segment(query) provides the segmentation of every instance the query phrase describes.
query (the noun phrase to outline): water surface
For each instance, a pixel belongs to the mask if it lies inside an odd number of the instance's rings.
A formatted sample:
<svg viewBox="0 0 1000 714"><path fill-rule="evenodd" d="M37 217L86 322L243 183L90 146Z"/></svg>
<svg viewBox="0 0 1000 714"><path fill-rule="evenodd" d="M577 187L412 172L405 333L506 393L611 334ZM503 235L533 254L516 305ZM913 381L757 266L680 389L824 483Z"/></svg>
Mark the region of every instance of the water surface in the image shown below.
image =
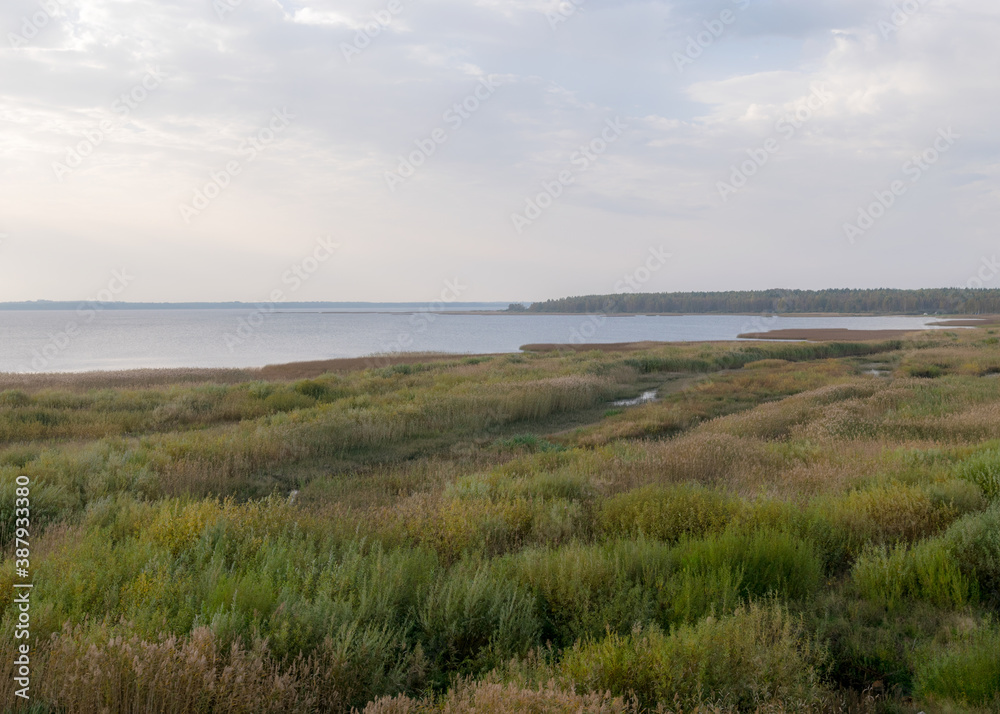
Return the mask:
<svg viewBox="0 0 1000 714"><path fill-rule="evenodd" d="M410 309L396 308L383 311L260 311L248 309L140 310L0 310L0 372L74 371L182 367L251 367L298 361L369 356L375 353L425 351L453 353L488 353L515 352L524 344L537 343L734 340L742 332L811 328L888 329L919 329L937 317L768 317L724 315L591 317L586 315L448 314L425 308Z"/></svg>

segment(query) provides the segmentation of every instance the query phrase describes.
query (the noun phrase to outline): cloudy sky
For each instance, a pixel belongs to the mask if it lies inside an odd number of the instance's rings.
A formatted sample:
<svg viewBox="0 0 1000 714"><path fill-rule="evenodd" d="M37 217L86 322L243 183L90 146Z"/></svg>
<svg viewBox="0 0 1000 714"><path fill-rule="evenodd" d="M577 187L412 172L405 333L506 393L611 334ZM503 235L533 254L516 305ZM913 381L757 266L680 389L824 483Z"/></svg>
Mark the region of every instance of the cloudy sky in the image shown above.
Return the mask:
<svg viewBox="0 0 1000 714"><path fill-rule="evenodd" d="M671 256L640 285L647 291L843 287L931 287L976 284L999 288L997 121L1000 117L1000 8L994 0L617 0L3 0L0 26L0 300L91 298L112 286L121 300L265 300L278 287L294 300L433 300L457 279L461 301L525 300L609 291L657 252Z"/></svg>

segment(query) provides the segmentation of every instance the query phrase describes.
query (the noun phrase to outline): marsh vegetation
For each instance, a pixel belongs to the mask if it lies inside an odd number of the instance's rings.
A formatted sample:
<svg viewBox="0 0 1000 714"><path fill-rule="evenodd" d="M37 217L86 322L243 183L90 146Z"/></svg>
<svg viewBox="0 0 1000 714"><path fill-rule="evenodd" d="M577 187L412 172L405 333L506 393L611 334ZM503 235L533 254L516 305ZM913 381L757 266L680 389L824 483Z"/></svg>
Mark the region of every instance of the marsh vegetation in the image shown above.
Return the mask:
<svg viewBox="0 0 1000 714"><path fill-rule="evenodd" d="M56 381L24 379L0 392L0 535L5 557L0 573L0 694L12 703L14 477L27 476L32 483L34 712L514 712L987 712L1000 708L1000 355L992 328L857 344L693 344L620 352L575 352L460 358L269 381L236 372L214 382L209 373L174 382L116 375ZM631 407L613 405L651 391L658 397Z"/></svg>

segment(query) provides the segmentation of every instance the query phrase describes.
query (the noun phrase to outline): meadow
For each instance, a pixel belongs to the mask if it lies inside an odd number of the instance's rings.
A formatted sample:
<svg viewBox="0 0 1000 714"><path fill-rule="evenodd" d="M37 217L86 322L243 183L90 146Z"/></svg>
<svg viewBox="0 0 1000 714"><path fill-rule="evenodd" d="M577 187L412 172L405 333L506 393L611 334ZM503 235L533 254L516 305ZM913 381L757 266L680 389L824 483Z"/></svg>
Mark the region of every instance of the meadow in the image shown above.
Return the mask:
<svg viewBox="0 0 1000 714"><path fill-rule="evenodd" d="M0 376L0 700L9 711L56 714L227 712L503 713L1000 712L1000 328L985 327L864 343L744 343L665 345L627 351L573 351L406 361L297 379L244 371L176 376L138 373L55 378ZM16 478L31 483L32 700L13 696ZM628 408L613 403L656 389L657 400Z"/></svg>

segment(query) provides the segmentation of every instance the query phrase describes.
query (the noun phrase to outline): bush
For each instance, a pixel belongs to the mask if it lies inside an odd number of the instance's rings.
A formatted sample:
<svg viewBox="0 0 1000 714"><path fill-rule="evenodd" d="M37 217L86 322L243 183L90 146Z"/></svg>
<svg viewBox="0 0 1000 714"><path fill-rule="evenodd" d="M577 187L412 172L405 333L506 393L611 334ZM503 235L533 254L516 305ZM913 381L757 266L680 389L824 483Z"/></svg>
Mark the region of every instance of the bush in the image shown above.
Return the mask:
<svg viewBox="0 0 1000 714"><path fill-rule="evenodd" d="M316 404L316 399L296 391L276 391L264 399L264 404L267 409L272 412L285 412L310 407Z"/></svg>
<svg viewBox="0 0 1000 714"><path fill-rule="evenodd" d="M295 392L318 401L324 401L330 397L331 391L325 383L314 380L299 380L294 385Z"/></svg>
<svg viewBox="0 0 1000 714"><path fill-rule="evenodd" d="M526 585L537 595L546 621L545 637L560 645L566 645L583 636L597 636L609 629L615 632L628 632L634 625L656 621L657 615L657 590L654 583L667 577L672 566L670 548L665 545L645 542L633 543L618 541L599 546L573 544L555 549L537 549L525 551L510 559L509 566L513 576Z"/></svg>
<svg viewBox="0 0 1000 714"><path fill-rule="evenodd" d="M728 571L731 575L722 577L722 582L730 582L729 578L740 576L739 594L746 598L774 595L789 599L798 599L815 593L822 581L823 573L822 561L813 544L790 533L768 529L762 529L750 532L743 529L732 528L723 533L700 540L683 542L678 546L675 557L681 570L697 574L705 574L715 571Z"/></svg>
<svg viewBox="0 0 1000 714"><path fill-rule="evenodd" d="M977 485L967 480L959 479L952 479L945 481L940 481L929 484L923 488L935 506L954 509L958 514L966 514L982 510L988 505L982 491Z"/></svg>
<svg viewBox="0 0 1000 714"><path fill-rule="evenodd" d="M964 574L969 577L978 579L981 593L996 598L1000 598L1000 504L996 504L985 512L967 515L953 524L942 537L947 549Z"/></svg>
<svg viewBox="0 0 1000 714"><path fill-rule="evenodd" d="M927 365L915 364L905 366L903 370L906 375L917 378L924 378L933 379L941 376L945 373L939 365Z"/></svg>
<svg viewBox="0 0 1000 714"><path fill-rule="evenodd" d="M743 569L724 565L715 568L703 569L685 568L660 586L660 599L666 611L664 621L674 624L693 623L707 615L720 616L733 612L745 598Z"/></svg>
<svg viewBox="0 0 1000 714"><path fill-rule="evenodd" d="M718 492L697 486L647 486L611 498L605 501L598 516L601 527L605 534L614 537L640 536L665 541L675 541L684 535L697 536L722 530L739 510L739 502Z"/></svg>
<svg viewBox="0 0 1000 714"><path fill-rule="evenodd" d="M959 507L968 505L971 501L944 493L939 489L930 491L919 486L909 486L896 482L865 490L853 491L844 496L821 498L814 502L806 519L811 529L822 539L830 562L843 563L859 555L867 545L881 546L914 542L939 533L960 515Z"/></svg>
<svg viewBox="0 0 1000 714"><path fill-rule="evenodd" d="M800 707L820 701L824 694L821 680L827 659L826 651L806 635L800 622L778 606L754 604L722 619L708 618L693 626L681 626L668 635L656 628L638 630L628 636L610 635L601 641L575 645L565 656L559 668L562 677L583 691L598 692L609 691L616 695L634 694L645 707L662 703L687 709L707 704L718 704L739 711L754 711L762 704L783 704Z"/></svg>
<svg viewBox="0 0 1000 714"><path fill-rule="evenodd" d="M524 654L531 648L539 645L540 624L536 614L535 600L524 588L499 575L495 569L463 563L434 586L420 607L417 616L421 642L425 653L445 680L449 673L480 674L513 657Z"/></svg>
<svg viewBox="0 0 1000 714"><path fill-rule="evenodd" d="M553 443L543 438L533 434L520 434L507 439L498 441L497 445L502 448L515 450L520 449L536 452L563 451L565 447Z"/></svg>
<svg viewBox="0 0 1000 714"><path fill-rule="evenodd" d="M942 608L958 608L978 598L977 583L962 573L942 539L932 539L911 548L901 544L892 548L872 547L865 550L854 565L852 578L861 595L892 610L901 607L909 598L924 600Z"/></svg>
<svg viewBox="0 0 1000 714"><path fill-rule="evenodd" d="M958 463L955 470L956 476L976 484L983 492L986 497L992 500L1000 497L1000 449L993 448L976 454Z"/></svg>
<svg viewBox="0 0 1000 714"><path fill-rule="evenodd" d="M811 616L810 629L829 648L831 656L830 679L838 685L860 692L867 690L880 681L886 690L912 691L913 678L912 657L915 642L926 642L934 637L948 618L957 618L961 615L939 610L926 603L913 602L911 607L891 611L877 603L857 598L848 588L836 588L822 594L808 606Z"/></svg>
<svg viewBox="0 0 1000 714"><path fill-rule="evenodd" d="M29 405L32 399L24 392L20 390L7 390L0 392L0 406L15 408Z"/></svg>
<svg viewBox="0 0 1000 714"><path fill-rule="evenodd" d="M1000 637L1000 633L995 626L987 626L958 637L957 641L940 650L927 652L917 658L916 693L930 700L949 700L958 704L987 707L994 711L1000 710Z"/></svg>

